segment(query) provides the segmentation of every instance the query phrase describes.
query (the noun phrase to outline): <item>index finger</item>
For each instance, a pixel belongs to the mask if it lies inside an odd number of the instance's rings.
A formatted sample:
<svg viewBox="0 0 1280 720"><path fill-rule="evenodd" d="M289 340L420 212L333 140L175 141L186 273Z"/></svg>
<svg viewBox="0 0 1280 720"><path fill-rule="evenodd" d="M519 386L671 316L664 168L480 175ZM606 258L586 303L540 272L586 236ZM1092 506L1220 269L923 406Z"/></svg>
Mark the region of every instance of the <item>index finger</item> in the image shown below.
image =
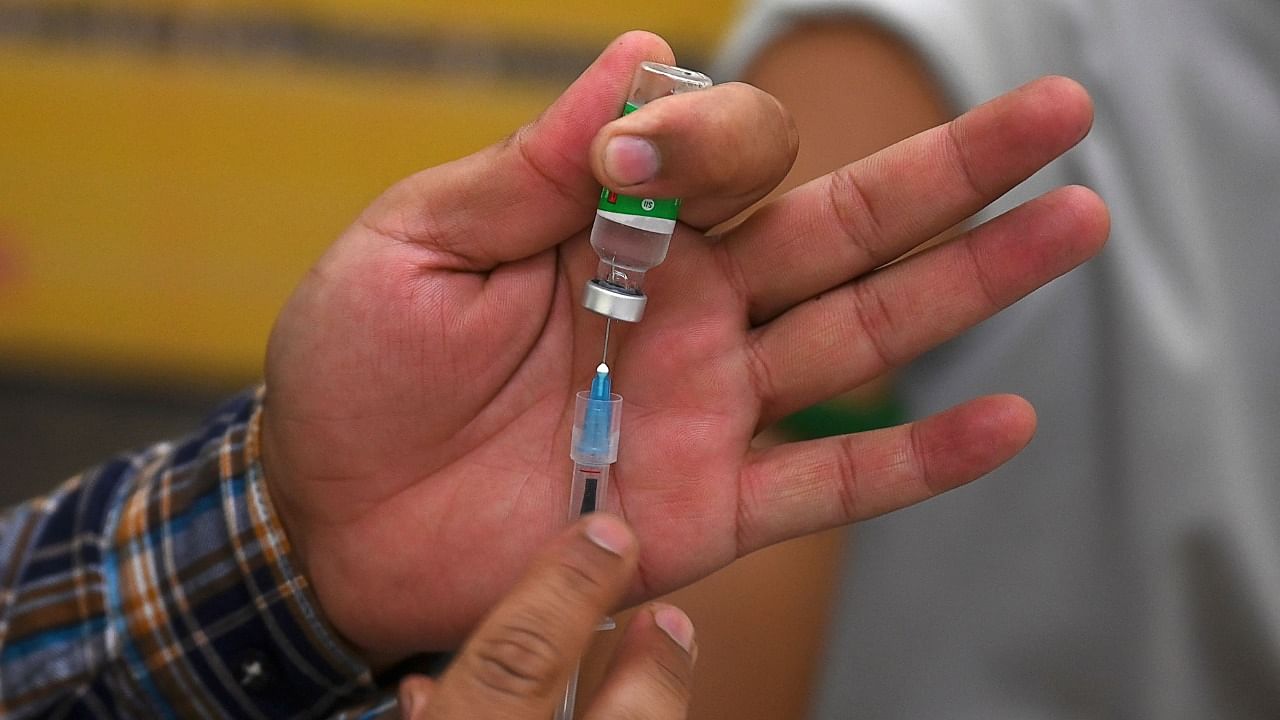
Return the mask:
<svg viewBox="0 0 1280 720"><path fill-rule="evenodd" d="M633 580L637 559L637 544L629 528L619 518L595 512L579 522L537 559L529 572L482 623L445 674L428 707L428 718L507 718L550 717L571 673L601 618L619 603Z"/></svg>
<svg viewBox="0 0 1280 720"><path fill-rule="evenodd" d="M924 132L798 188L764 208L733 232L722 248L742 282L753 324L765 322L804 300L827 291L892 260L973 214L1079 142L1092 124L1092 103L1085 89L1070 78L1046 76L980 106L946 124Z"/></svg>
<svg viewBox="0 0 1280 720"><path fill-rule="evenodd" d="M599 129L618 117L636 66L644 60L672 63L672 51L659 36L635 30L617 38L541 116L505 140L459 160L422 171L395 184L365 210L359 223L384 237L418 246L433 253L432 266L447 270L486 271L502 263L526 258L553 246L589 225L601 189L588 164L588 149Z"/></svg>

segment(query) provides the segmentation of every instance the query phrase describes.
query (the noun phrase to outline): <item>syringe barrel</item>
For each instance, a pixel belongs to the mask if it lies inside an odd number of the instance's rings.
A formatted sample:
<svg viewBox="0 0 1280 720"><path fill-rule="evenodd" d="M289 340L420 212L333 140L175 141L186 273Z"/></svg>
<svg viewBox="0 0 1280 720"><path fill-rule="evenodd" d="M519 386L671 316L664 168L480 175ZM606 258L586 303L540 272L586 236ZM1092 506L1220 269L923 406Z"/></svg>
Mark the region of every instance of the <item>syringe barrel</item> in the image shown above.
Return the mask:
<svg viewBox="0 0 1280 720"><path fill-rule="evenodd" d="M610 469L608 464L594 466L575 463L571 486L569 509L569 519L575 519L581 515L603 509L606 502Z"/></svg>

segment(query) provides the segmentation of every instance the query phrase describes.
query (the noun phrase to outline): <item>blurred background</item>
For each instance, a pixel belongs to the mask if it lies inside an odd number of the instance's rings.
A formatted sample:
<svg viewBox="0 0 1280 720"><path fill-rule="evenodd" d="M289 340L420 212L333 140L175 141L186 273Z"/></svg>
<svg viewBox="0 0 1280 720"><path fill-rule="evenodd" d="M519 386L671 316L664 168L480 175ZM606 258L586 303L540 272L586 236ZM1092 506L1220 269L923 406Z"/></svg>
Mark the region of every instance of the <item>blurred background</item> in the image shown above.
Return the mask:
<svg viewBox="0 0 1280 720"><path fill-rule="evenodd" d="M302 274L369 201L397 179L496 142L536 116L617 34L636 27L666 36L682 65L705 70L738 5L736 0L657 0L624 4L593 0L456 2L440 0L136 0L0 1L0 468L0 508L34 496L115 452L186 434L226 396L257 382L273 317ZM693 616L702 645L693 718L787 718L801 715L816 641L828 586L766 600L741 591L761 582L784 588L816 583L820 563L798 563L785 552L759 554L672 598ZM611 632L586 665L588 688L606 662Z"/></svg>
<svg viewBox="0 0 1280 720"><path fill-rule="evenodd" d="M507 135L546 106L619 32L639 26L665 35L686 65L703 68L736 8L733 1L656 0L628 4L581 0L462 3L439 0L106 0L0 2L0 452L0 502L6 505L40 491L113 451L184 432L227 394L257 381L272 317L304 271L372 198L403 175L464 155Z"/></svg>

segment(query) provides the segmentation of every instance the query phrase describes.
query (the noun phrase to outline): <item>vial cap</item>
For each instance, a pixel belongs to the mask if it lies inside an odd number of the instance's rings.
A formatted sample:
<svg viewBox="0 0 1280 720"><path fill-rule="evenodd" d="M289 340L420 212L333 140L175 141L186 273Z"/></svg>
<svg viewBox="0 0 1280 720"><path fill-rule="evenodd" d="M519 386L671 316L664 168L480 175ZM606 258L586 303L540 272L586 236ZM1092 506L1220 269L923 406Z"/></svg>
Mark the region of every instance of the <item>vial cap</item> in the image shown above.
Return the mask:
<svg viewBox="0 0 1280 720"><path fill-rule="evenodd" d="M583 306L596 313L625 322L638 322L643 316L647 299L643 293L631 293L612 288L596 280L587 281L584 289L582 299Z"/></svg>

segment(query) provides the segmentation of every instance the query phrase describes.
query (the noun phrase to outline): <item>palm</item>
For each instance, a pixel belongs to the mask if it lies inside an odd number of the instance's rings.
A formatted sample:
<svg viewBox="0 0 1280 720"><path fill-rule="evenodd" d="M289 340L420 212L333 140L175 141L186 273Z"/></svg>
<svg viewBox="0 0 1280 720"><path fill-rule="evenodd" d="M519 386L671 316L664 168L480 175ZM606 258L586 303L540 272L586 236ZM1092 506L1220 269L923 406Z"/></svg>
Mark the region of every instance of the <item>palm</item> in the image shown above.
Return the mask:
<svg viewBox="0 0 1280 720"><path fill-rule="evenodd" d="M271 368L307 363L309 373L278 378L269 371L269 413L275 427L293 427L297 442L281 448L293 492L309 517L324 518L329 530L309 549L336 561L344 584L366 589L365 599L387 609L366 632L391 639L421 622L423 603L433 607L428 626L417 626L416 641L453 644L523 569L530 554L568 518L568 436L573 394L584 387L598 361L604 320L576 306L577 291L595 261L584 236L509 270L518 277L489 279L433 269L418 250L354 229L335 249L314 279L303 285L276 330L272 345L326 349L305 359L272 357ZM661 296L643 323L614 334L615 388L627 395L622 460L614 469L610 508L626 516L644 540L640 593L653 594L706 574L736 557L735 528L738 474L756 426L759 405L744 360L743 309L693 230L675 239L682 263L702 268L698 292L681 292L654 276L650 292ZM448 599L407 590L424 587L450 587ZM444 316L439 296L460 301ZM321 338L338 334L349 341L322 345ZM323 318L350 318L339 328Z"/></svg>

